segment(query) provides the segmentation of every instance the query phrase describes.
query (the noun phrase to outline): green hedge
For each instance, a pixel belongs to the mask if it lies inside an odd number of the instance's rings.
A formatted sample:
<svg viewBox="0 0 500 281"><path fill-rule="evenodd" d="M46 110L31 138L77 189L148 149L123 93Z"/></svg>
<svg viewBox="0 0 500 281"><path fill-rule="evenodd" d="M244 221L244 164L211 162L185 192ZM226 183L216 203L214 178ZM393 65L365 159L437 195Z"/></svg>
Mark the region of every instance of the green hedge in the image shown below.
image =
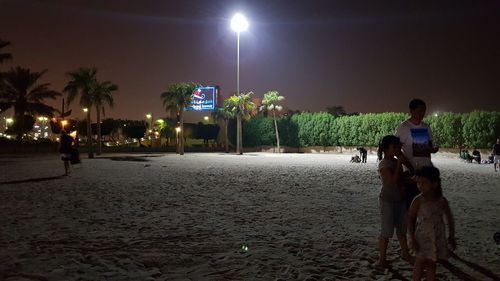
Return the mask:
<svg viewBox="0 0 500 281"><path fill-rule="evenodd" d="M295 114L290 117L283 117L278 119L278 124L281 145L295 147L320 146L377 146L380 139L387 134L393 134L398 125L409 117L404 113L374 113L337 117L325 112L316 113L301 113ZM460 148L464 147L479 148L490 148L500 135L500 112L475 111L468 113L441 113L436 116L429 116L424 120L432 127L434 138L434 144L444 148ZM259 115L243 123L243 146L248 147L276 144L273 120L270 118ZM234 135L235 126L230 126L230 136Z"/></svg>

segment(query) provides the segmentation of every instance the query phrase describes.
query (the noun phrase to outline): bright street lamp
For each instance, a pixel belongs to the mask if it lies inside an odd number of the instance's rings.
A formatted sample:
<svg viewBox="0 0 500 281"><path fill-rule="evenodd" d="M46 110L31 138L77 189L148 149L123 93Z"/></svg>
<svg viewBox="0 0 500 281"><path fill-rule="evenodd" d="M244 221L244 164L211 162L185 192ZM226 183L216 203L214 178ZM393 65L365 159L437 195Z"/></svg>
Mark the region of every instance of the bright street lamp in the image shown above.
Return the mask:
<svg viewBox="0 0 500 281"><path fill-rule="evenodd" d="M231 27L237 34L237 95L239 95L240 94L239 89L239 45L240 32L245 31L247 30L248 26L248 22L245 17L242 14L238 13L233 16L233 17L231 21Z"/></svg>
<svg viewBox="0 0 500 281"><path fill-rule="evenodd" d="M245 17L245 16L239 13L238 13L234 15L231 21L231 27L234 31L239 32L247 30L248 26L248 22Z"/></svg>
<svg viewBox="0 0 500 281"><path fill-rule="evenodd" d="M83 112L87 113L88 112L88 108L83 108Z"/></svg>

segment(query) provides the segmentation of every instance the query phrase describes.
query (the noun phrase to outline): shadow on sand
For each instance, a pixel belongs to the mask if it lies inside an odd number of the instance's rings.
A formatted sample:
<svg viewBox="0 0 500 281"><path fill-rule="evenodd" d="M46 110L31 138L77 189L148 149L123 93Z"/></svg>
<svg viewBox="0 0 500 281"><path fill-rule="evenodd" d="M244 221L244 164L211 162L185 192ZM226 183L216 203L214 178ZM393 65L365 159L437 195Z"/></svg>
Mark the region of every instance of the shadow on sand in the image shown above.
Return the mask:
<svg viewBox="0 0 500 281"><path fill-rule="evenodd" d="M494 280L499 281L500 281L500 277L490 270L470 261L468 261L451 252L450 255L453 258L461 262L472 269ZM452 273L463 280L469 280L473 281L478 280L480 280L475 278L464 272L460 269L454 265L446 261L441 264L446 268Z"/></svg>
<svg viewBox="0 0 500 281"><path fill-rule="evenodd" d="M33 178L29 179L19 180L10 181L0 182L0 184L17 184L31 182L37 182L61 179L67 176L63 175L60 175L60 176L47 177L39 178Z"/></svg>
<svg viewBox="0 0 500 281"><path fill-rule="evenodd" d="M136 161L141 162L150 161L150 160L146 158L156 157L160 157L162 155L142 155L138 156L119 156L103 157L99 157L99 159L108 159L114 161Z"/></svg>

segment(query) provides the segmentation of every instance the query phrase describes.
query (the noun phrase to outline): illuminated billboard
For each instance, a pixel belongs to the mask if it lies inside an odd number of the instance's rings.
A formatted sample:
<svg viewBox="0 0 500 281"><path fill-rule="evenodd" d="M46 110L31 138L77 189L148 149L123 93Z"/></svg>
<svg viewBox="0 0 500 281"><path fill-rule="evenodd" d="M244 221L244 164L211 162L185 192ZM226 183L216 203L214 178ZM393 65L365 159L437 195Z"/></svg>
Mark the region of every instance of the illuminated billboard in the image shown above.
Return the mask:
<svg viewBox="0 0 500 281"><path fill-rule="evenodd" d="M213 86L206 87L199 87L194 90L192 96L191 100L185 110L203 111L208 110L214 110L216 107L217 91L217 87Z"/></svg>

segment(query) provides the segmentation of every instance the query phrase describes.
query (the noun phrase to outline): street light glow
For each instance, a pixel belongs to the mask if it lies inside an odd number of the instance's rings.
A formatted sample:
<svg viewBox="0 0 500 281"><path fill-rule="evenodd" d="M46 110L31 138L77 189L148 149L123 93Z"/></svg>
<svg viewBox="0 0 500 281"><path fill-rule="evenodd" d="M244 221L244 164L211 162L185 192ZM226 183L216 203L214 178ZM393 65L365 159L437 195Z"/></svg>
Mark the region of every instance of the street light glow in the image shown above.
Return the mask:
<svg viewBox="0 0 500 281"><path fill-rule="evenodd" d="M146 114L146 118L151 119L152 117L152 115L150 114Z"/></svg>
<svg viewBox="0 0 500 281"><path fill-rule="evenodd" d="M86 112L84 113L88 112L88 108L83 108L83 112Z"/></svg>
<svg viewBox="0 0 500 281"><path fill-rule="evenodd" d="M7 118L6 121L7 124L12 123L14 122L13 118Z"/></svg>
<svg viewBox="0 0 500 281"><path fill-rule="evenodd" d="M181 128L180 127L176 127L175 129L178 134L181 130Z"/></svg>
<svg viewBox="0 0 500 281"><path fill-rule="evenodd" d="M234 31L239 33L239 32L247 30L249 24L248 23L247 19L242 14L238 13L234 15L231 21L231 27Z"/></svg>

